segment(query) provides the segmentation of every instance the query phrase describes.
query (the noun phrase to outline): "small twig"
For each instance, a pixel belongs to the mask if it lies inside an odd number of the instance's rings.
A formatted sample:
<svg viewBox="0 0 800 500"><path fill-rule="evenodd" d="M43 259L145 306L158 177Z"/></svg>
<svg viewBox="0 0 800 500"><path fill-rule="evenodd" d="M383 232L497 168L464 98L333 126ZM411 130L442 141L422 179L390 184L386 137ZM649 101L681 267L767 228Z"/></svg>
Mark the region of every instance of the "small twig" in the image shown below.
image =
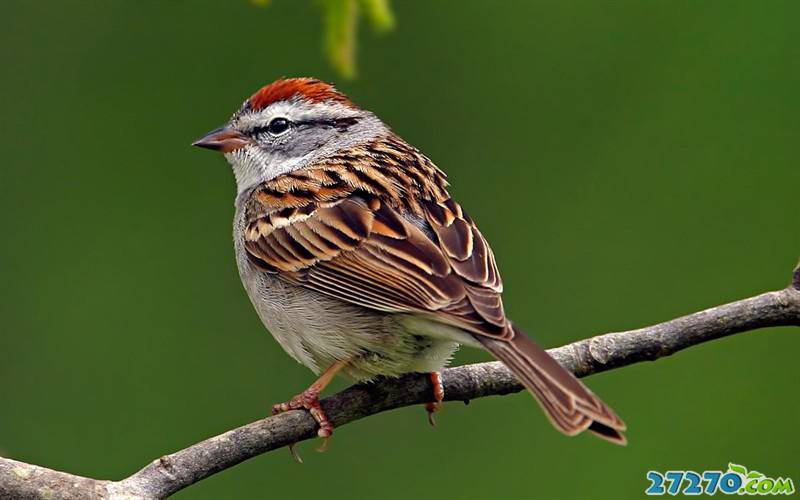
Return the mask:
<svg viewBox="0 0 800 500"><path fill-rule="evenodd" d="M142 499L163 498L216 473L260 454L316 436L316 423L305 411L292 411L245 425L156 460L126 479L114 482L76 476L0 457L0 499L45 499L109 498ZM564 366L580 377L644 361L656 360L691 346L737 333L775 326L800 325L800 265L793 273L792 284L785 289L726 304L646 328L597 336L547 351ZM432 397L429 376L410 374L396 379L385 379L375 383L356 385L321 401L335 427L387 410L426 402ZM446 400L468 401L480 397L518 392L523 388L507 368L497 361L456 367L443 371Z"/></svg>

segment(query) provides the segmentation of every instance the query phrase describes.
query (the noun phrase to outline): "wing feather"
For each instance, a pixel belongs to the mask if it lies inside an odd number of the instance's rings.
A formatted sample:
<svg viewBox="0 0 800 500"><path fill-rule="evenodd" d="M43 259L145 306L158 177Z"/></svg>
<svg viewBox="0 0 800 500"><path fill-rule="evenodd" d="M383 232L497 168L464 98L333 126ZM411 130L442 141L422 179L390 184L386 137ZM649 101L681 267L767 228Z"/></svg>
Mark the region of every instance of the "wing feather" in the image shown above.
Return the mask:
<svg viewBox="0 0 800 500"><path fill-rule="evenodd" d="M448 199L440 203L428 202L420 205L422 213L411 217L377 197L364 195L316 204L312 207L297 207L296 196L292 198L291 212L283 213L277 208L265 211L250 221L246 230L246 248L252 261L292 282L353 303L382 311L432 314L442 321L491 337L502 336L507 322L500 295L501 286L491 251L474 224L454 201Z"/></svg>

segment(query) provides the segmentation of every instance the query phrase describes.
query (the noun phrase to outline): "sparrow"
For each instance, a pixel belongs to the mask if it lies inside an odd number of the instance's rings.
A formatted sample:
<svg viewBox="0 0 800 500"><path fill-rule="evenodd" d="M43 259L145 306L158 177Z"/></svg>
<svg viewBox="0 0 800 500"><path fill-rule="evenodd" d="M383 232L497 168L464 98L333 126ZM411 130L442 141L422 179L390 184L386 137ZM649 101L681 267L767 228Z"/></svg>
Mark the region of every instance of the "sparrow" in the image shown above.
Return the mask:
<svg viewBox="0 0 800 500"><path fill-rule="evenodd" d="M430 373L433 391L429 414L436 410L445 395L440 374L460 345L482 348L504 363L535 397L554 426L568 436L587 430L614 443L625 444L625 424L611 409L507 318L502 303L502 282L492 250L468 213L449 195L447 176L431 160L396 134L374 114L358 106L332 85L309 77L276 80L248 98L224 126L206 134L192 145L221 152L232 167L237 187L234 222L234 245L239 275L259 318L285 351L320 377L307 389L289 401L273 406L273 414L306 408L319 424L318 436L328 438L334 429L319 403L320 393L338 373L360 382L412 372Z"/></svg>

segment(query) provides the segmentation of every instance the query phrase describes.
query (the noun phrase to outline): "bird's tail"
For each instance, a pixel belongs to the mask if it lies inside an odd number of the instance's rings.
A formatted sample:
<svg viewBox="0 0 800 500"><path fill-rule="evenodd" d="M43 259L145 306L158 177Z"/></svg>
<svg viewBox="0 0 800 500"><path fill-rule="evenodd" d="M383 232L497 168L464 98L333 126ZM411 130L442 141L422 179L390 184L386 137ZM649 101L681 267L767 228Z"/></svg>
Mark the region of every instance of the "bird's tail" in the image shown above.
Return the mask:
<svg viewBox="0 0 800 500"><path fill-rule="evenodd" d="M521 331L511 325L514 334L511 339L496 339L479 335L474 336L488 351L505 364L534 396L541 405L552 424L564 434L575 435L587 429L602 438L619 445L625 445L627 441L622 433L626 428L624 422L605 404L583 384Z"/></svg>

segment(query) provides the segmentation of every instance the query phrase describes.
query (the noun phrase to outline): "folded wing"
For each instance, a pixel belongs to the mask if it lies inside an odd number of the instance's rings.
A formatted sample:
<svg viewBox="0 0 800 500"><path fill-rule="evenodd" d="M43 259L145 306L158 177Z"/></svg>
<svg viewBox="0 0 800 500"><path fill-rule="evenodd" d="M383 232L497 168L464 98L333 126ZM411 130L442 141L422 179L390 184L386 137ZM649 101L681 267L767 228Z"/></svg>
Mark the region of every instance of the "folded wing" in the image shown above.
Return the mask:
<svg viewBox="0 0 800 500"><path fill-rule="evenodd" d="M564 433L572 435L587 429L612 442L624 445L624 423L602 401L530 339L512 325L505 316L501 297L502 285L492 251L474 223L452 199L415 201L415 212L367 191L347 192L345 196L337 196L332 192L316 190L326 195L309 198L308 193L285 193L280 196L270 195L269 203L260 205L246 227L246 249L251 260L263 270L296 284L361 306L387 312L419 314L469 331L493 354L507 365L538 400L553 424Z"/></svg>

